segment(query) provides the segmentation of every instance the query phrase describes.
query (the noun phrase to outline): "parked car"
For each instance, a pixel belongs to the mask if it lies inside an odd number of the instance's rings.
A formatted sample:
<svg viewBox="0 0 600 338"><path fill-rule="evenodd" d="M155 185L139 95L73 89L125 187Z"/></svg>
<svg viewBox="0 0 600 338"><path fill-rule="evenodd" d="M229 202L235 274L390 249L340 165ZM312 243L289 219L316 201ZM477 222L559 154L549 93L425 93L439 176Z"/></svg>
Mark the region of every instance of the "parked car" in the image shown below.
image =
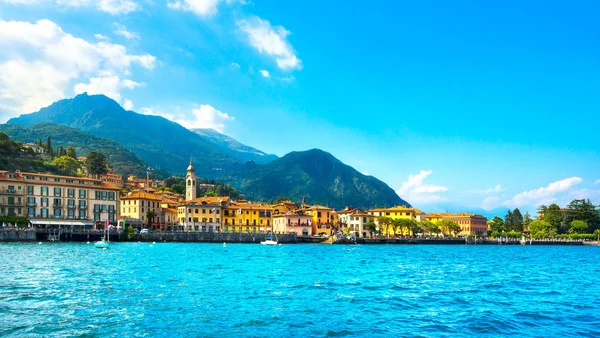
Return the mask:
<svg viewBox="0 0 600 338"><path fill-rule="evenodd" d="M148 229L142 229L140 232L140 234L150 233L150 230Z"/></svg>

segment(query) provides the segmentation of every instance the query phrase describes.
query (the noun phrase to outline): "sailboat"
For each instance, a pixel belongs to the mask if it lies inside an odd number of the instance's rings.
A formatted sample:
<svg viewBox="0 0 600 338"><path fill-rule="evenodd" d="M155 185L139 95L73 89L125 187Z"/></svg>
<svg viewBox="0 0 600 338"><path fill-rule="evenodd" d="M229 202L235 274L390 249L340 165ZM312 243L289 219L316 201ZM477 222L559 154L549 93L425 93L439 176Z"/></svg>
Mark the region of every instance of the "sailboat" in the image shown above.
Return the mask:
<svg viewBox="0 0 600 338"><path fill-rule="evenodd" d="M272 223L272 228L270 234L267 235L265 239L265 241L261 241L260 245L273 246L277 246L277 244L278 244L276 235L273 230L273 225Z"/></svg>
<svg viewBox="0 0 600 338"><path fill-rule="evenodd" d="M108 234L109 222L107 218L106 220L105 227L103 236L101 240L96 242L94 244L96 248L99 248L104 249L109 247L110 239L109 235Z"/></svg>

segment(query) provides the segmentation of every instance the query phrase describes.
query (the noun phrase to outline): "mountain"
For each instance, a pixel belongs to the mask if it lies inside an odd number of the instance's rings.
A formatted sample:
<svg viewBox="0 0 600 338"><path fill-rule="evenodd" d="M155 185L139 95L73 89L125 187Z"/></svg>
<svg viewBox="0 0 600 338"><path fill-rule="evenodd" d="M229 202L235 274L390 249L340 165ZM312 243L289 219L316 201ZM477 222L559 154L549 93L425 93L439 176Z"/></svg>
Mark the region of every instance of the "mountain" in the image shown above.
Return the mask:
<svg viewBox="0 0 600 338"><path fill-rule="evenodd" d="M224 153L229 155L243 162L252 161L261 164L267 163L278 158L276 155L266 153L255 148L245 145L226 135L222 134L211 128L207 128L203 129L189 129L199 135L212 144Z"/></svg>
<svg viewBox="0 0 600 338"><path fill-rule="evenodd" d="M306 198L307 203L323 205L338 209L347 206L366 208L400 205L410 205L402 199L392 189L383 182L371 176L365 176L353 168L343 163L330 154L318 149L313 150L289 153L283 157L263 165L256 164L249 162L243 168L229 175L220 177L217 180L230 183L244 193L246 199L267 201L274 200L281 195L296 201Z"/></svg>
<svg viewBox="0 0 600 338"><path fill-rule="evenodd" d="M0 130L6 133L14 140L24 143L33 143L40 139L45 142L49 136L50 137L54 148L62 146L66 149L69 146L75 147L78 156L84 156L91 151L99 151L105 154L108 161L116 172L125 176L135 175L144 177L146 174L147 164L141 160L133 153L120 144L116 142L86 133L76 129L47 122L41 122L28 127L16 124L6 124L0 125ZM157 170L152 174L156 177L168 177L169 174L163 170Z"/></svg>
<svg viewBox="0 0 600 338"><path fill-rule="evenodd" d="M42 122L50 122L78 129L84 132L120 143L148 164L176 173L183 173L189 162L190 156L194 158L195 165L198 175L204 177L213 177L223 170L229 170L241 165L240 161L234 157L224 153L218 147L204 139L199 135L177 124L162 117L139 114L132 111L126 111L115 101L103 95L89 95L85 93L79 95L72 99L61 100L30 114L25 114L9 120L7 124L19 124L27 126Z"/></svg>

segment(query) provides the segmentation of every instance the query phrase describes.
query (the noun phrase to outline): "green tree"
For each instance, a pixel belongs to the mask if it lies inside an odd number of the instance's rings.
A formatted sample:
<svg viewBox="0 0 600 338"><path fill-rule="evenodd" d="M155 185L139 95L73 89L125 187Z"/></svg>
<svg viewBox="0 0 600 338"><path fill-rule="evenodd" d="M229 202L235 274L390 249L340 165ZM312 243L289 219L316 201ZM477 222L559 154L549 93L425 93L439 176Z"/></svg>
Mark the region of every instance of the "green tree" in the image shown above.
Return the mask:
<svg viewBox="0 0 600 338"><path fill-rule="evenodd" d="M530 236L533 238L553 238L556 234L556 229L550 222L539 220L530 222Z"/></svg>
<svg viewBox="0 0 600 338"><path fill-rule="evenodd" d="M588 224L590 233L594 232L595 230L600 228L600 214L596 206L591 203L589 199L588 200L582 199L576 199L571 202L566 208L564 215L564 219L565 223L570 224L574 220L579 220L584 221Z"/></svg>
<svg viewBox="0 0 600 338"><path fill-rule="evenodd" d="M63 175L74 176L77 174L77 170L81 167L78 161L68 156L62 156L54 159L51 163L51 165L57 168Z"/></svg>
<svg viewBox="0 0 600 338"><path fill-rule="evenodd" d="M543 220L545 215L545 213L548 208L546 205L540 205L537 209L537 214L536 219L539 220Z"/></svg>
<svg viewBox="0 0 600 338"><path fill-rule="evenodd" d="M598 241L600 241L600 229L596 229L594 232L594 233L597 237Z"/></svg>
<svg viewBox="0 0 600 338"><path fill-rule="evenodd" d="M276 200L276 203L285 202L290 201L290 199L284 196L278 196Z"/></svg>
<svg viewBox="0 0 600 338"><path fill-rule="evenodd" d="M526 212L523 219L523 230L528 229L529 229L530 224L532 221L532 220L528 212Z"/></svg>
<svg viewBox="0 0 600 338"><path fill-rule="evenodd" d="M66 156L66 152L64 148L62 147L64 146L60 146L58 149L58 157Z"/></svg>
<svg viewBox="0 0 600 338"><path fill-rule="evenodd" d="M524 220L522 215L519 209L517 208L513 210L512 217L512 227L508 230L511 231L518 232L522 232L523 230L523 222Z"/></svg>
<svg viewBox="0 0 600 338"><path fill-rule="evenodd" d="M510 231L513 228L514 224L514 219L512 211L509 209L506 214L504 220L505 220L504 225L505 223L505 229L506 231Z"/></svg>
<svg viewBox="0 0 600 338"><path fill-rule="evenodd" d="M87 167L89 174L94 175L101 175L107 173L107 167L106 158L104 154L99 152L91 151L93 152L89 152L86 158L85 165Z"/></svg>
<svg viewBox="0 0 600 338"><path fill-rule="evenodd" d="M68 146L66 150L66 156L68 156L74 159L77 159L77 156L75 148L71 147L73 146Z"/></svg>
<svg viewBox="0 0 600 338"><path fill-rule="evenodd" d="M376 231L377 227L376 223L372 221L369 221L363 225L364 229L364 230L369 231L371 237L373 237L373 233Z"/></svg>
<svg viewBox="0 0 600 338"><path fill-rule="evenodd" d="M52 146L51 139L48 135L45 147L46 151L50 154L51 157L52 155Z"/></svg>
<svg viewBox="0 0 600 338"><path fill-rule="evenodd" d="M569 233L574 234L583 234L587 233L588 229L588 225L587 222L580 220L575 220L570 223L570 226Z"/></svg>
<svg viewBox="0 0 600 338"><path fill-rule="evenodd" d="M436 224L432 222L424 220L426 221L423 221L419 222L420 227L424 229L424 231L428 232L430 234L439 234L441 231L440 227Z"/></svg>
<svg viewBox="0 0 600 338"><path fill-rule="evenodd" d="M454 221L448 220L443 220L438 223L440 226L444 235L454 235L462 230L461 229Z"/></svg>
<svg viewBox="0 0 600 338"><path fill-rule="evenodd" d="M544 214L544 221L548 222L553 228L557 234L561 227L563 220L563 216L562 212L557 204L551 204L547 209Z"/></svg>
<svg viewBox="0 0 600 338"><path fill-rule="evenodd" d="M493 231L501 233L502 231L506 230L504 221L501 217L495 216L490 223L490 229Z"/></svg>
<svg viewBox="0 0 600 338"><path fill-rule="evenodd" d="M389 236L389 231L393 223L393 219L389 217L381 216L377 218L377 221L382 232L385 236Z"/></svg>
<svg viewBox="0 0 600 338"><path fill-rule="evenodd" d="M156 215L154 211L150 210L149 209L146 213L147 220L147 224L150 225L153 223L154 218Z"/></svg>

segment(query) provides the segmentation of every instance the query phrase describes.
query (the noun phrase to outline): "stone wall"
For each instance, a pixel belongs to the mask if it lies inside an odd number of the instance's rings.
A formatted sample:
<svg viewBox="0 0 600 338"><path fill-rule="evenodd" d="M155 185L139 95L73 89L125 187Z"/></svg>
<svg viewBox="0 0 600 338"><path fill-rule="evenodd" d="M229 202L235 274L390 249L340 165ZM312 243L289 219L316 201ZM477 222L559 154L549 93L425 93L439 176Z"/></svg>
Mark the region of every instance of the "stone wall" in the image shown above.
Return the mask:
<svg viewBox="0 0 600 338"><path fill-rule="evenodd" d="M221 243L259 243L265 240L266 234L243 233L205 232L155 232L157 233L137 234L132 238L130 239L131 241L152 242L198 242ZM296 243L296 234L282 234L277 236L278 243Z"/></svg>
<svg viewBox="0 0 600 338"><path fill-rule="evenodd" d="M35 241L37 240L35 231L31 231L9 230L0 230L0 242L20 242Z"/></svg>

